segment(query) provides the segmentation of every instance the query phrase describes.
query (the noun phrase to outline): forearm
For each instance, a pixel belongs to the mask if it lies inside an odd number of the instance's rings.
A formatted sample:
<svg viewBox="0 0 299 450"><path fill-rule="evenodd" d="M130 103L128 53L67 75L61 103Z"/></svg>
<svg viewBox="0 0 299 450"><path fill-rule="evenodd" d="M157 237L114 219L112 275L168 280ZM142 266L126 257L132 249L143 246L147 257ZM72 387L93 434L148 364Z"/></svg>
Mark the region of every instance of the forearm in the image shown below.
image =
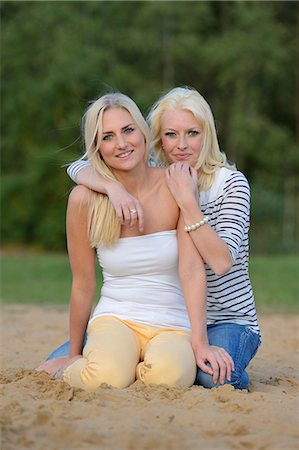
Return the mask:
<svg viewBox="0 0 299 450"><path fill-rule="evenodd" d="M109 194L109 188L115 184L119 184L119 182L110 180L107 179L103 176L93 167L86 161L78 161L69 166L67 172L68 174L76 184L80 184L85 186L92 190L104 194Z"/></svg>
<svg viewBox="0 0 299 450"><path fill-rule="evenodd" d="M181 213L177 229L179 256L179 275L182 286L185 301L192 329L192 342L193 339L206 344L208 342L207 333L206 303L207 291L207 286L206 273L203 261L192 241L188 233L184 232L183 218Z"/></svg>
<svg viewBox="0 0 299 450"><path fill-rule="evenodd" d="M75 183L80 184L96 192L107 195L111 203L114 208L119 221L121 225L128 225L133 226L138 223L139 230L142 232L144 228L144 219L143 210L138 200L130 194L120 182L116 180L106 178L99 173L92 167L88 161L79 160L70 165L67 170L68 175L70 176ZM134 215L131 211L135 211Z"/></svg>
<svg viewBox="0 0 299 450"><path fill-rule="evenodd" d="M179 259L179 273L184 294L185 301L190 320L192 332L192 346L197 365L203 371L213 376L213 382L217 383L219 372L220 369L220 382L223 383L226 375L229 380L233 363L229 355L222 349L209 345L207 333L207 286L206 273L203 261L190 236L190 233L185 232L182 226L184 220L181 212L178 229Z"/></svg>
<svg viewBox="0 0 299 450"><path fill-rule="evenodd" d="M77 184L83 185L97 192L108 195L110 186L112 186L115 184L120 184L119 182L112 180L107 179L98 172L96 170L90 163L89 161L83 160L78 160L71 164L67 169L67 173L72 180Z"/></svg>
<svg viewBox="0 0 299 450"><path fill-rule="evenodd" d="M192 333L192 342L200 345L208 344L207 327L206 300L207 293L206 288L206 279L203 273L198 272L193 274L185 275L181 272L180 277L181 279L185 301L191 325Z"/></svg>
<svg viewBox="0 0 299 450"><path fill-rule="evenodd" d="M226 243L208 223L207 223L192 231L189 233L196 248L203 259L217 275L222 275L228 271L231 267L233 262L231 256L228 246ZM195 201L190 201L189 203L181 206L181 212L185 225L193 225L203 220L204 216L197 202Z"/></svg>
<svg viewBox="0 0 299 450"><path fill-rule="evenodd" d="M92 292L87 292L83 290L73 288L71 294L70 317L70 357L77 356L75 355L81 354L83 346L84 338L87 327L88 321L90 316L92 305L93 296Z"/></svg>
<svg viewBox="0 0 299 450"><path fill-rule="evenodd" d="M180 243L179 275L183 290L184 298L190 321L192 332L192 343L195 342L203 344L208 344L207 329L207 316L206 309L207 285L206 274L204 264L202 259L196 250L189 236L187 234Z"/></svg>
<svg viewBox="0 0 299 450"><path fill-rule="evenodd" d="M166 172L166 177L168 186L180 209L182 219L185 225L191 226L203 220L204 216L200 208L198 201L198 175L196 171L185 164L173 164ZM211 268L217 275L222 275L231 268L232 262L230 251L226 243L208 223L197 228L193 231L189 233L196 248L202 258Z"/></svg>

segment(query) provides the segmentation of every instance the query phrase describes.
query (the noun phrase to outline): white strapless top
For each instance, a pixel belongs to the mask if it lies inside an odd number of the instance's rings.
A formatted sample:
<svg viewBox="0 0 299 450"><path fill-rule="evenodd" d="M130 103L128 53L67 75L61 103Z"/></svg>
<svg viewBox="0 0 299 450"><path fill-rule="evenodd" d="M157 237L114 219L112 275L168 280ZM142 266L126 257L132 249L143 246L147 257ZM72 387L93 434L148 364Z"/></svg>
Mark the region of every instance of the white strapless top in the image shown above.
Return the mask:
<svg viewBox="0 0 299 450"><path fill-rule="evenodd" d="M169 230L140 236L119 238L115 246L109 247L98 246L97 251L98 258L103 271L103 283L100 299L91 320L99 316L112 315L124 320L130 320L144 325L162 328L175 328L190 331L190 324L183 296L182 289L178 274L178 251L176 230Z"/></svg>

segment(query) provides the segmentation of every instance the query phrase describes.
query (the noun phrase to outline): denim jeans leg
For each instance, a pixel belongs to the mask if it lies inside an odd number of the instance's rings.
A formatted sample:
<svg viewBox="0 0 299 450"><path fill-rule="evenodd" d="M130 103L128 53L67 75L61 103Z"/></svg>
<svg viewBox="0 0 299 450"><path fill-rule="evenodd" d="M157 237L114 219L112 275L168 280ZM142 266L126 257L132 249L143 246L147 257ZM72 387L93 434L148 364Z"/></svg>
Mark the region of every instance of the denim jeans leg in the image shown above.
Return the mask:
<svg viewBox="0 0 299 450"><path fill-rule="evenodd" d="M48 357L47 360L50 360L56 358L67 356L70 354L70 341L67 341L54 350ZM87 333L85 333L84 341L83 344L83 348L84 348L87 338Z"/></svg>
<svg viewBox="0 0 299 450"><path fill-rule="evenodd" d="M68 356L70 352L70 341L67 341L58 347L48 356L47 360L51 360L52 359L61 357L66 356Z"/></svg>
<svg viewBox="0 0 299 450"><path fill-rule="evenodd" d="M244 389L248 388L249 382L249 377L245 369L257 351L260 343L259 335L246 326L231 323L208 326L208 334L209 344L224 348L230 355L234 361L235 369L231 376L231 381L226 380L225 383L232 384L237 389ZM195 384L210 388L219 386L219 382L216 384L213 383L212 376L205 373L198 368L196 377Z"/></svg>

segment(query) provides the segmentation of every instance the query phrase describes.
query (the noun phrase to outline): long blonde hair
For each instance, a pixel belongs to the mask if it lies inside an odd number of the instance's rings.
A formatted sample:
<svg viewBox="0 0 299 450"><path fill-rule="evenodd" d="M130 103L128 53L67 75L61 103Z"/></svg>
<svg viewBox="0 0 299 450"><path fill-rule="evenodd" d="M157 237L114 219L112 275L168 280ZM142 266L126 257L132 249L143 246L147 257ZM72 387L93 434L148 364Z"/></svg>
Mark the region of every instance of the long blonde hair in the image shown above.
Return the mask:
<svg viewBox="0 0 299 450"><path fill-rule="evenodd" d="M133 100L129 97L120 93L111 93L103 96L94 101L88 108L83 117L83 128L85 147L85 156L90 162L92 167L104 177L109 180L117 180L112 171L101 156L100 150L100 146L102 139L102 120L104 111L113 108L117 109L122 108L128 111L131 115L133 120L144 136L146 149L145 162L148 160L149 148L149 128L139 109ZM118 239L121 231L121 227L114 208L109 200L108 196L90 191L89 200L88 229L89 238L92 248L100 245L109 246L113 245Z"/></svg>
<svg viewBox="0 0 299 450"><path fill-rule="evenodd" d="M199 157L194 167L198 173L198 182L199 190L207 190L212 186L217 168L224 167L235 170L235 166L227 161L226 155L220 149L217 136L214 119L210 106L199 92L193 88L185 87L178 87L173 89L158 99L152 107L148 116L148 120L151 131L151 140L157 161L160 161L164 166L168 166L170 162L162 146L161 135L161 122L162 116L165 111L180 109L192 112L202 129L202 135L203 137L202 146Z"/></svg>

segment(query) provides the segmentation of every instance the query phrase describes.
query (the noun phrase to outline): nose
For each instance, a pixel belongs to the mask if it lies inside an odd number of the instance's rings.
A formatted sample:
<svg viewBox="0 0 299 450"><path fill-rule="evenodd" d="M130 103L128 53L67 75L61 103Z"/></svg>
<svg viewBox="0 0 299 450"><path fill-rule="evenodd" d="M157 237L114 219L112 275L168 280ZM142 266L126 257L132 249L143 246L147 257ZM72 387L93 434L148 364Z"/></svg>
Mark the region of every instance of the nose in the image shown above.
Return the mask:
<svg viewBox="0 0 299 450"><path fill-rule="evenodd" d="M125 136L122 134L121 134L117 136L117 147L121 149L123 149L127 147L127 143L125 139Z"/></svg>
<svg viewBox="0 0 299 450"><path fill-rule="evenodd" d="M188 146L186 140L185 136L180 136L179 139L179 141L177 146L179 150L186 150Z"/></svg>

